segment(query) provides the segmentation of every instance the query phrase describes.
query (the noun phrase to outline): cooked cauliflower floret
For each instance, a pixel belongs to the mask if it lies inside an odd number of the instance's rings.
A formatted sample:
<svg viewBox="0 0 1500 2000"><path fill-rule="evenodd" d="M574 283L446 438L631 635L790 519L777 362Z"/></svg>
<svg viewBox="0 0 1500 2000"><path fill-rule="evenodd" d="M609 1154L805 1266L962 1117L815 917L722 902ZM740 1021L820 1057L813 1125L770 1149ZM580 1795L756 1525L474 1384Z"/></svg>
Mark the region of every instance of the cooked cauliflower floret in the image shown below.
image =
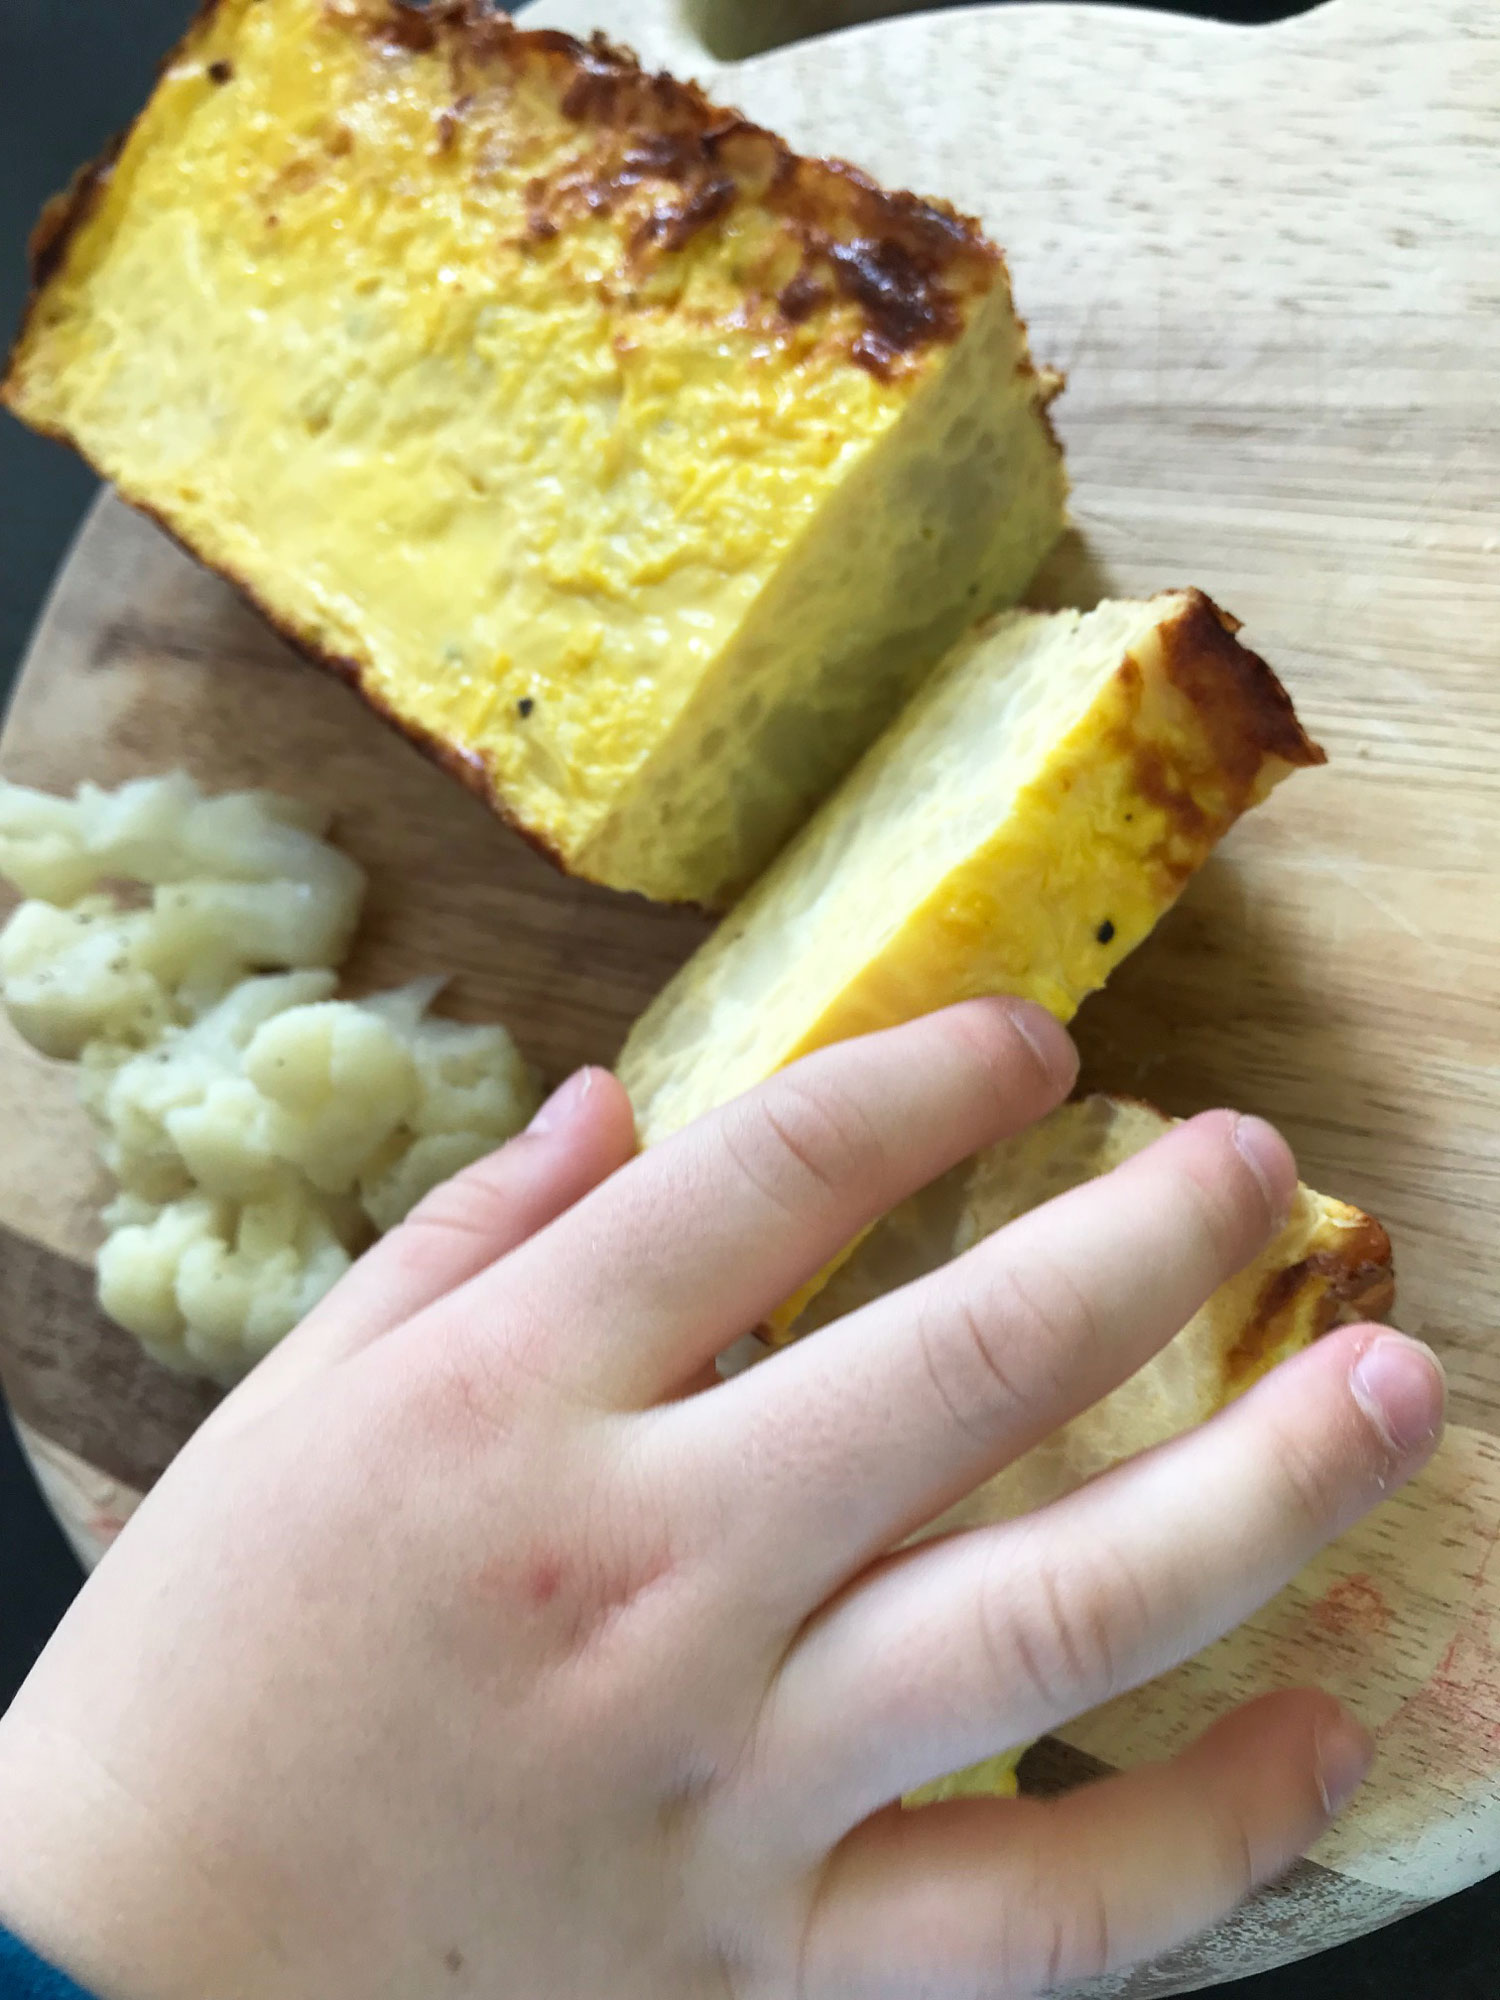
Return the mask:
<svg viewBox="0 0 1500 2000"><path fill-rule="evenodd" d="M503 1025L461 1023L433 1016L427 1011L447 983L441 978L427 978L361 1001L362 1008L388 1022L410 1048L417 1070L418 1098L410 1121L415 1132L426 1134L470 1132L504 1138L515 1133L541 1102L536 1075Z"/></svg>
<svg viewBox="0 0 1500 2000"><path fill-rule="evenodd" d="M364 875L353 861L317 837L321 820L306 807L262 791L207 799L184 773L134 782L111 794L86 785L69 801L0 781L0 870L37 902L22 906L29 913L54 907L48 920L27 914L0 965L6 1006L21 1033L46 1053L69 1057L94 1036L140 1043L168 1020L189 1021L248 973L278 967L334 967L346 954L363 897ZM130 880L151 891L149 907L122 909L95 889Z"/></svg>
<svg viewBox="0 0 1500 2000"><path fill-rule="evenodd" d="M14 913L0 937L0 987L7 1012L20 1034L43 1054L60 1059L76 1059L89 1041L104 1039L124 1045L138 1045L151 1039L173 1015L167 994L146 961L150 915L144 911L122 911L107 898L91 896L65 910L40 901L26 901Z"/></svg>
<svg viewBox="0 0 1500 2000"><path fill-rule="evenodd" d="M352 1188L368 1158L409 1118L417 1096L417 1075L411 1052L386 1020L354 1003L333 1001L284 1013L260 1029L244 1054L244 1074L267 1104L267 1134L278 1156L299 1166L315 1186L333 1193Z"/></svg>
<svg viewBox="0 0 1500 2000"><path fill-rule="evenodd" d="M124 1055L93 1044L85 1055L86 1100L103 1128L102 1155L124 1191L106 1221L147 1233L131 1239L129 1268L183 1246L184 1219L210 1215L194 1201L209 1199L218 1251L185 1264L188 1290L175 1293L182 1323L180 1367L200 1362L220 1376L229 1367L223 1333L249 1280L243 1224L285 1217L293 1200L320 1219L318 1230L277 1241L275 1298L284 1300L287 1240L299 1245L328 1284L373 1232L391 1229L432 1188L524 1126L540 1098L539 1086L505 1030L423 1019L437 981L358 1003L328 1000L332 974L308 971L244 981L190 1027L169 1029L153 1049ZM110 1254L101 1264L115 1297L143 1323L162 1324L159 1282L142 1308L122 1286ZM247 1308L244 1367L256 1358L265 1316ZM327 1233L341 1244L343 1263L327 1252ZM231 1259L229 1233L237 1212L241 1223Z"/></svg>
<svg viewBox="0 0 1500 2000"><path fill-rule="evenodd" d="M275 967L325 967L340 964L347 951L358 909L358 894L351 899L342 885L285 880L261 882L194 879L155 890L146 950L150 968L168 989L182 993L187 1011L202 1000L215 998L251 970Z"/></svg>
<svg viewBox="0 0 1500 2000"><path fill-rule="evenodd" d="M534 1074L505 1028L498 1024L469 1024L428 1017L419 1023L410 1037L419 1085L418 1101L411 1121L415 1131L422 1134L476 1133L498 1139L510 1136L529 1114L539 1104Z"/></svg>
<svg viewBox="0 0 1500 2000"><path fill-rule="evenodd" d="M290 880L345 888L357 904L364 883L358 865L319 837L326 829L326 816L307 804L267 791L247 791L206 798L187 774L179 772L132 781L110 793L85 783L71 801L0 780L0 871L27 896L67 905L103 881L130 879L150 886L196 878L262 881Z"/></svg>
<svg viewBox="0 0 1500 2000"><path fill-rule="evenodd" d="M426 1016L425 1011L441 982L421 982L362 1004L381 1015L403 1036L413 1058L418 1090L408 1118L409 1130L375 1154L363 1167L359 1187L364 1210L382 1232L395 1226L428 1192L523 1128L541 1102L539 1081L506 1029L498 1024L467 1024Z"/></svg>
<svg viewBox="0 0 1500 2000"><path fill-rule="evenodd" d="M353 1260L318 1201L305 1189L287 1188L271 1199L241 1207L232 1237L202 1238L186 1247L178 1267L176 1297L184 1318L184 1341L189 1358L223 1381L235 1379L293 1329L348 1269Z"/></svg>
<svg viewBox="0 0 1500 2000"><path fill-rule="evenodd" d="M231 1383L290 1331L348 1269L352 1258L312 1192L289 1184L269 1200L236 1206L197 1195L168 1205L142 1219L122 1221L107 1238L98 1258L99 1297L104 1310L167 1366Z"/></svg>
<svg viewBox="0 0 1500 2000"><path fill-rule="evenodd" d="M175 1200L196 1184L209 1193L235 1199L251 1198L272 1182L277 1158L266 1136L267 1108L252 1088L246 1097L242 1068L243 1053L263 1024L284 1010L322 1001L334 986L334 974L316 970L244 981L189 1027L169 1029L152 1048L111 1063L92 1048L84 1053L85 1102L103 1128L102 1153L107 1166L124 1188L158 1202Z"/></svg>
<svg viewBox="0 0 1500 2000"><path fill-rule="evenodd" d="M44 1054L78 1060L79 1095L101 1130L101 1152L121 1191L104 1214L108 1236L97 1263L102 1306L166 1365L229 1382L245 1372L325 1294L374 1232L395 1226L430 1189L520 1129L540 1101L539 1085L504 1028L428 1019L427 1010L444 982L430 979L360 1002L334 1000L337 965L348 945L363 893L362 871L320 839L322 819L296 802L255 791L208 799L181 773L104 792L87 785L69 802L0 782L0 866L29 896L0 938L0 989L14 1024ZM151 891L149 906L125 906L106 891L129 880Z"/></svg>
<svg viewBox="0 0 1500 2000"><path fill-rule="evenodd" d="M98 1297L105 1312L139 1340L157 1358L182 1366L185 1321L177 1297L177 1274L183 1256L196 1243L205 1239L221 1240L227 1221L227 1209L205 1196L192 1196L153 1211L137 1198L128 1212L132 1219L118 1221L99 1251L97 1262ZM105 1220L122 1206L114 1203Z"/></svg>
<svg viewBox="0 0 1500 2000"><path fill-rule="evenodd" d="M162 1130L189 1180L214 1197L247 1202L267 1195L278 1181L280 1162L269 1137L266 1103L245 1077L224 1076L211 1079L195 1101L180 1104L164 1115Z"/></svg>

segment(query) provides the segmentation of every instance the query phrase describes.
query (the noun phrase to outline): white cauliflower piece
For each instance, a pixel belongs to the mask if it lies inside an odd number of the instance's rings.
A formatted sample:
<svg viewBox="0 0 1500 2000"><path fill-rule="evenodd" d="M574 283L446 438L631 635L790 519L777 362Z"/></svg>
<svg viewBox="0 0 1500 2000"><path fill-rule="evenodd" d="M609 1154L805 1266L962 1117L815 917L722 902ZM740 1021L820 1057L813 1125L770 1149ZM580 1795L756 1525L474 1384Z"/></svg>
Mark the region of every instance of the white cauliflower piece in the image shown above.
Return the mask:
<svg viewBox="0 0 1500 2000"><path fill-rule="evenodd" d="M19 1032L46 1054L78 1061L79 1095L101 1129L101 1151L121 1190L107 1210L97 1276L102 1307L166 1365L228 1383L242 1374L328 1291L375 1229L392 1228L431 1189L525 1125L540 1099L540 1085L505 1029L428 1018L442 980L428 980L357 1003L332 998L365 887L359 867L322 841L320 814L264 791L205 798L182 772L105 792L87 784L69 801L0 782L0 868L29 896L0 938L0 991ZM127 904L114 893L131 880L149 891L149 904Z"/></svg>
<svg viewBox="0 0 1500 2000"><path fill-rule="evenodd" d="M170 1027L150 1050L130 1054L95 1043L85 1054L86 1097L104 1130L103 1153L123 1192L105 1216L112 1233L99 1260L101 1302L160 1359L226 1381L243 1372L322 1297L372 1231L392 1228L433 1188L521 1128L539 1102L540 1086L504 1029L423 1018L440 982L426 982L360 1003L332 1001L333 974L308 970L244 981L189 1027Z"/></svg>
<svg viewBox="0 0 1500 2000"><path fill-rule="evenodd" d="M200 879L164 886L154 891L146 961L163 986L182 992L186 1009L191 1012L196 995L214 999L248 971L277 967L326 967L339 965L347 951L360 905L358 892L351 898L341 884L283 880L260 882Z"/></svg>
<svg viewBox="0 0 1500 2000"><path fill-rule="evenodd" d="M172 1016L168 996L146 962L150 919L145 911L122 911L106 897L88 897L67 910L33 900L20 905L0 935L0 988L8 1014L22 1037L44 1054L58 1059L75 1060L89 1041L102 1039L135 1046L151 1039Z"/></svg>
<svg viewBox="0 0 1500 2000"><path fill-rule="evenodd" d="M540 1081L502 1025L458 1023L424 1015L439 983L422 982L364 1003L402 1032L414 1057L418 1089L406 1132L368 1163L359 1183L364 1209L379 1231L392 1229L438 1184L481 1158L526 1126L542 1099Z"/></svg>
<svg viewBox="0 0 1500 2000"><path fill-rule="evenodd" d="M349 1267L351 1259L332 1222L309 1191L289 1185L268 1200L236 1207L201 1195L174 1202L152 1213L136 1205L121 1213L98 1258L99 1299L105 1311L139 1339L155 1360L180 1371L202 1374L229 1386L297 1324Z"/></svg>
<svg viewBox="0 0 1500 2000"><path fill-rule="evenodd" d="M169 1021L192 1021L247 973L277 967L333 968L346 954L363 897L364 875L354 862L319 838L320 816L298 803L261 791L205 798L184 773L136 781L110 794L85 784L71 801L0 782L0 869L33 899L12 920L0 965L0 990L17 1029L44 1053L71 1058L92 1038L142 1044ZM125 908L94 890L128 880L151 890L149 908Z"/></svg>
<svg viewBox="0 0 1500 2000"><path fill-rule="evenodd" d="M318 837L326 830L326 815L302 802L267 791L246 791L207 798L184 771L132 781L110 793L84 783L71 801L0 780L0 870L27 896L67 905L102 882L127 879L153 886L196 878L260 881L290 880L351 890L357 902L364 880L356 863Z"/></svg>
<svg viewBox="0 0 1500 2000"><path fill-rule="evenodd" d="M213 1197L244 1202L268 1196L281 1178L279 1158L271 1142L264 1100L245 1077L222 1076L210 1079L196 1101L176 1105L162 1117L162 1130L189 1180Z"/></svg>
<svg viewBox="0 0 1500 2000"><path fill-rule="evenodd" d="M183 1256L197 1241L220 1240L227 1221L225 1209L205 1196L187 1198L155 1210L133 1197L129 1209L117 1202L105 1216L118 1218L97 1257L97 1292L103 1310L140 1341L153 1357L180 1368L185 1364L185 1320L177 1298L177 1275Z"/></svg>
<svg viewBox="0 0 1500 2000"><path fill-rule="evenodd" d="M71 904L93 887L103 872L88 855L77 802L0 780L0 874L11 880L24 896L62 905Z"/></svg>
<svg viewBox="0 0 1500 2000"><path fill-rule="evenodd" d="M411 1053L386 1020L354 1003L333 1001L284 1013L259 1030L244 1054L244 1074L268 1106L267 1131L277 1155L299 1167L316 1188L337 1193L353 1187L365 1164L407 1118L418 1096L416 1071Z"/></svg>
<svg viewBox="0 0 1500 2000"><path fill-rule="evenodd" d="M245 980L191 1027L168 1029L154 1047L118 1062L91 1049L84 1055L85 1101L104 1130L102 1151L105 1163L122 1187L151 1201L168 1202L188 1193L194 1183L214 1195L240 1200L265 1192L277 1176L277 1158L266 1132L267 1108L242 1077L242 1055L263 1024L285 1010L320 1002L334 989L332 972L310 971Z"/></svg>
<svg viewBox="0 0 1500 2000"><path fill-rule="evenodd" d="M206 1236L186 1246L178 1267L175 1297L184 1320L184 1343L189 1360L222 1382L234 1381L290 1332L349 1269L352 1259L328 1216L310 1191L288 1186L271 1199L247 1204L240 1210L233 1234L211 1239Z"/></svg>
<svg viewBox="0 0 1500 2000"><path fill-rule="evenodd" d="M418 1134L473 1132L498 1142L521 1130L541 1103L539 1080L506 1029L499 1024L470 1024L429 1017L422 1020L412 1032L411 1043L419 1084L419 1098L410 1123Z"/></svg>

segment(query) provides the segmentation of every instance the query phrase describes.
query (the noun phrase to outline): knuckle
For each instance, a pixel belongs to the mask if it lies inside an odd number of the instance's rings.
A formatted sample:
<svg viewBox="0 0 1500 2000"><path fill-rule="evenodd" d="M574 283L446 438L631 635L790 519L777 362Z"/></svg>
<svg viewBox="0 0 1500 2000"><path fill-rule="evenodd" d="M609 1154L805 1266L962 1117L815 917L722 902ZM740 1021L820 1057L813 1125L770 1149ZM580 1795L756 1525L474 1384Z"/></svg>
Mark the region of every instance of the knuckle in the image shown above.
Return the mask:
<svg viewBox="0 0 1500 2000"><path fill-rule="evenodd" d="M991 1259L983 1246L959 1267L955 1278L925 1316L928 1374L947 1385L952 1407L985 1426L1024 1411L1049 1416L1067 1400L1069 1378L1078 1353L1097 1349L1103 1334L1090 1300L1059 1264L1030 1254L1022 1268L1004 1252Z"/></svg>
<svg viewBox="0 0 1500 2000"><path fill-rule="evenodd" d="M1086 1878L1074 1885L1064 1902L1045 1920L1044 1950L1037 1958L1041 1992L1046 1994L1105 1976L1113 1967L1112 1925L1107 1894L1099 1881Z"/></svg>
<svg viewBox="0 0 1500 2000"><path fill-rule="evenodd" d="M1080 1351L1095 1352L1105 1343L1105 1331L1091 1299L1058 1261L1034 1256L1029 1260L1025 1273L1010 1267L1006 1275L1013 1316L1022 1336L1047 1370L1047 1387L1061 1392L1071 1372L1071 1358Z"/></svg>
<svg viewBox="0 0 1500 2000"><path fill-rule="evenodd" d="M1005 1350L1006 1333L962 1290L950 1298L923 1305L915 1325L922 1374L941 1413L960 1435L981 1446L989 1443L997 1424L1026 1407L1023 1385L1012 1376Z"/></svg>
<svg viewBox="0 0 1500 2000"><path fill-rule="evenodd" d="M779 1202L796 1207L798 1196L831 1197L880 1175L886 1164L885 1148L868 1114L847 1096L827 1086L788 1076L748 1101L748 1116L738 1134L737 1161L763 1193L773 1191Z"/></svg>
<svg viewBox="0 0 1500 2000"><path fill-rule="evenodd" d="M468 1236L487 1240L496 1234L504 1222L509 1191L506 1184L510 1162L499 1149L433 1188L407 1216L395 1235L413 1249L430 1234Z"/></svg>
<svg viewBox="0 0 1500 2000"><path fill-rule="evenodd" d="M1083 1869L1070 1869L1058 1846L1061 1829L1050 1806L1037 1806L1035 1848L1019 1884L1023 1892L1015 1897L995 1941L996 1982L994 1996L1049 1995L1104 1976L1116 1969L1118 1928L1104 1881Z"/></svg>
<svg viewBox="0 0 1500 2000"><path fill-rule="evenodd" d="M985 1593L986 1652L994 1676L1017 1686L1045 1727L1112 1697L1130 1683L1129 1664L1146 1647L1151 1627L1151 1609L1145 1589L1128 1562L1086 1554L1061 1565L1043 1557L1023 1580L1011 1573Z"/></svg>

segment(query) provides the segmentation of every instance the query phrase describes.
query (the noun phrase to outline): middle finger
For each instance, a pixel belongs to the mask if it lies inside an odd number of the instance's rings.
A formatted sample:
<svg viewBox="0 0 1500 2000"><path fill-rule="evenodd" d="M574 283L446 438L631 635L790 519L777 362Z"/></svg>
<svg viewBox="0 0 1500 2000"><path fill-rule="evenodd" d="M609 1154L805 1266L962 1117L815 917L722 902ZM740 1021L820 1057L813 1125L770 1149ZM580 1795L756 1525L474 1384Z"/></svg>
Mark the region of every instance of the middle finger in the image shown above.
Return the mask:
<svg viewBox="0 0 1500 2000"><path fill-rule="evenodd" d="M1296 1164L1281 1137L1261 1121L1215 1111L1187 1122L1124 1165L1018 1219L942 1270L867 1307L734 1379L702 1403L660 1413L666 1448L693 1461L696 1486L715 1493L718 1516L739 1524L738 1575L752 1576L797 1616L1127 1377L1180 1330L1212 1292L1269 1242L1296 1191Z"/></svg>

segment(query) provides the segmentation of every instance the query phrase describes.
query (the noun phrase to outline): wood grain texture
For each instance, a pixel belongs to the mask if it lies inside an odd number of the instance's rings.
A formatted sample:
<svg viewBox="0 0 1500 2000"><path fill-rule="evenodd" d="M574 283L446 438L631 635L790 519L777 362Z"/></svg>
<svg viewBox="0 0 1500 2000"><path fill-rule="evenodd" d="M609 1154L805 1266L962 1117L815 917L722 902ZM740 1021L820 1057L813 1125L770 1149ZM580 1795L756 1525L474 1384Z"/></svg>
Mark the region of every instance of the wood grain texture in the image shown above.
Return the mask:
<svg viewBox="0 0 1500 2000"><path fill-rule="evenodd" d="M975 209L1007 248L1038 352L1071 372L1059 419L1075 472L1077 526L1040 593L1061 602L1195 581L1241 615L1333 756L1247 823L1079 1024L1092 1084L1147 1094L1174 1112L1228 1100L1281 1121L1310 1180L1378 1212L1397 1242L1401 1323L1433 1340L1450 1364L1459 1429L1428 1476L1219 1649L1064 1734L1103 1765L1169 1750L1234 1697L1294 1678L1324 1678L1378 1726L1384 1755L1370 1794L1304 1870L1191 1951L1098 1991L1143 2000L1281 1961L1362 1931L1500 1864L1500 1606L1491 1577L1500 1499L1500 1264L1492 1249L1500 1160L1500 945L1493 930L1500 832L1500 33L1476 0L1342 0L1270 30L1047 5L902 18L726 66L704 54L687 0L621 0L612 28L804 144ZM6 772L55 788L186 763L206 785L275 782L327 802L374 885L353 975L366 987L451 967L454 1012L506 1018L550 1075L612 1054L630 1020L702 933L697 922L564 881L141 521L106 499L92 517L40 631L0 753ZM66 1073L31 1056L1 1037L0 1333L8 1379L51 1444L47 1476L80 1535L103 1537L130 1502L96 1473L147 1475L194 1416L168 1381L142 1412L99 1357L100 1332L38 1303L67 1292L25 1264L42 1250L81 1266L94 1249L97 1177ZM532 19L588 28L598 0L542 0Z"/></svg>

